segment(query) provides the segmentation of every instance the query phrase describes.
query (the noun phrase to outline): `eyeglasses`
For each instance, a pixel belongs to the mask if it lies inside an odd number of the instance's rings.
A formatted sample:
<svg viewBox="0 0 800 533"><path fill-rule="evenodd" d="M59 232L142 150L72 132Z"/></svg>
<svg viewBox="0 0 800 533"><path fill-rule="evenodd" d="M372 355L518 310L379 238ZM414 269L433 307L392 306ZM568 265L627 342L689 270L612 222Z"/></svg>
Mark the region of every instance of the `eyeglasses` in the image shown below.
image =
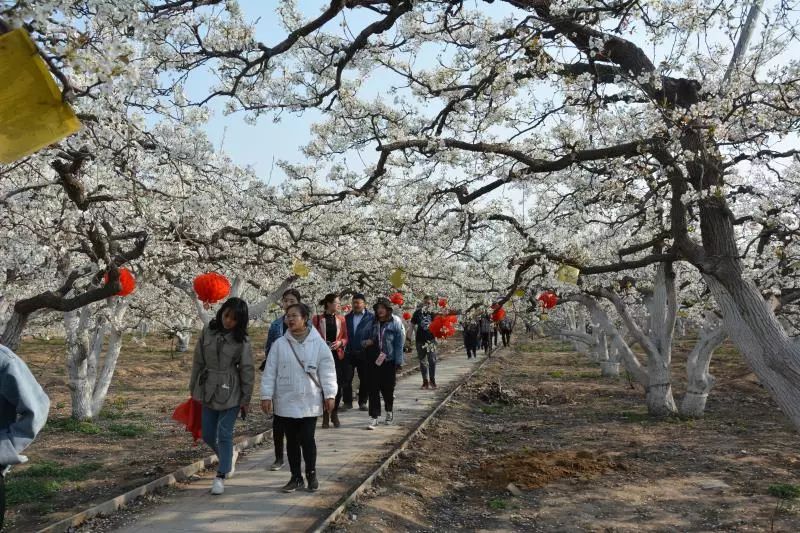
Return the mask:
<svg viewBox="0 0 800 533"><path fill-rule="evenodd" d="M286 315L285 315L287 319L301 319L302 317L301 315L297 314L288 314Z"/></svg>

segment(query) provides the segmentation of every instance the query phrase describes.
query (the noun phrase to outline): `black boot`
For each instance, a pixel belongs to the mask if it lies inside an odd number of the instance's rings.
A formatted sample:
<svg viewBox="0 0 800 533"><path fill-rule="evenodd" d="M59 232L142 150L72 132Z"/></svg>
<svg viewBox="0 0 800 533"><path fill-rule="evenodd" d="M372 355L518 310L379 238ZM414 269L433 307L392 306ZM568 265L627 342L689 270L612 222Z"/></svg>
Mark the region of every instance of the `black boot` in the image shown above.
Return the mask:
<svg viewBox="0 0 800 533"><path fill-rule="evenodd" d="M328 429L329 427L330 417L329 413L326 410L323 414L322 428L324 429Z"/></svg>
<svg viewBox="0 0 800 533"><path fill-rule="evenodd" d="M304 488L304 482L302 476L293 476L290 480L281 490L286 493L291 493L296 491L296 490Z"/></svg>
<svg viewBox="0 0 800 533"><path fill-rule="evenodd" d="M339 428L340 426L340 422L337 411L332 412L330 418L332 424L333 424L334 428Z"/></svg>
<svg viewBox="0 0 800 533"><path fill-rule="evenodd" d="M306 474L307 484L307 490L311 492L318 491L319 485L315 471L311 471Z"/></svg>

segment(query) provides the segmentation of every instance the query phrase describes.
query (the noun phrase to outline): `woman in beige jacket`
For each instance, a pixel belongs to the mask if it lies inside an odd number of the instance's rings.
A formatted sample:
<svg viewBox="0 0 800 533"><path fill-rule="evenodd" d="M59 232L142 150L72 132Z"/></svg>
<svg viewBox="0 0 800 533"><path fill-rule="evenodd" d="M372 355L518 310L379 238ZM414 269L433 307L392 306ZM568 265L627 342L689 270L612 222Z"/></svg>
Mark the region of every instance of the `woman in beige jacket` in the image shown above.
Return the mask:
<svg viewBox="0 0 800 533"><path fill-rule="evenodd" d="M225 302L218 311L216 317L203 331L196 345L190 387L193 398L202 403L202 439L214 450L219 460L217 475L212 484L211 494L222 494L224 490L224 478L233 474L235 463L233 444L233 431L236 418L240 411L246 414L249 407L254 381L255 371L247 329L249 319L247 303L234 296Z"/></svg>

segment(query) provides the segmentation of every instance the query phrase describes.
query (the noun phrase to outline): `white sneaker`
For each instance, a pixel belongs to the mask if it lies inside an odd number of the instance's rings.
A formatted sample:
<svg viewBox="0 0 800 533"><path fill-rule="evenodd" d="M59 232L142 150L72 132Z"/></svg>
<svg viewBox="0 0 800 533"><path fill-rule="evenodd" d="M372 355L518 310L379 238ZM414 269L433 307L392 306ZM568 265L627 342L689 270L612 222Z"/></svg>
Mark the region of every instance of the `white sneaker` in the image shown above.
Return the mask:
<svg viewBox="0 0 800 533"><path fill-rule="evenodd" d="M224 490L224 479L217 477L215 477L212 484L211 493L213 495L219 495L223 494Z"/></svg>
<svg viewBox="0 0 800 533"><path fill-rule="evenodd" d="M234 475L236 468L237 461L239 456L239 452L238 450L234 448L232 456L231 470L227 475L226 473L226 478L230 478Z"/></svg>
<svg viewBox="0 0 800 533"><path fill-rule="evenodd" d="M378 424L378 418L371 418L371 420L367 427L368 430L374 430L377 428Z"/></svg>
<svg viewBox="0 0 800 533"><path fill-rule="evenodd" d="M385 421L385 425L391 425L393 422L393 412L387 412L386 415Z"/></svg>

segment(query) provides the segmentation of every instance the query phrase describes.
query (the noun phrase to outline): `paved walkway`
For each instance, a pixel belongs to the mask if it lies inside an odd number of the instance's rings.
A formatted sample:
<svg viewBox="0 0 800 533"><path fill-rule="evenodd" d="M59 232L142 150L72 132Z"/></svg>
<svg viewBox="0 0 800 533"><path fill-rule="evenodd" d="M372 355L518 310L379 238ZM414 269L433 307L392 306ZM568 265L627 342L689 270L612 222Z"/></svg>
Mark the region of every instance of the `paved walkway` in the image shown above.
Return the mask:
<svg viewBox="0 0 800 533"><path fill-rule="evenodd" d="M437 370L438 391L420 391L421 378L417 372L402 378L397 383L395 406L395 426L381 426L375 431L366 431L367 413L356 410L346 411L341 415L342 426L337 429L322 430L318 425L316 435L318 450L317 469L320 488L316 493L300 492L285 494L279 490L290 478L287 461L282 471L272 472L266 469L274 460L273 446L263 446L250 451L239 460L234 477L226 481L225 494L213 497L209 492L211 476L193 483L169 498L163 503L137 517L134 522L119 530L130 533L177 532L232 532L305 531L330 512L343 495L355 486L385 458L394 446L426 416L449 387L470 371L476 360L467 360L463 353L447 357L439 363ZM409 357L406 362L417 362L416 358Z"/></svg>

